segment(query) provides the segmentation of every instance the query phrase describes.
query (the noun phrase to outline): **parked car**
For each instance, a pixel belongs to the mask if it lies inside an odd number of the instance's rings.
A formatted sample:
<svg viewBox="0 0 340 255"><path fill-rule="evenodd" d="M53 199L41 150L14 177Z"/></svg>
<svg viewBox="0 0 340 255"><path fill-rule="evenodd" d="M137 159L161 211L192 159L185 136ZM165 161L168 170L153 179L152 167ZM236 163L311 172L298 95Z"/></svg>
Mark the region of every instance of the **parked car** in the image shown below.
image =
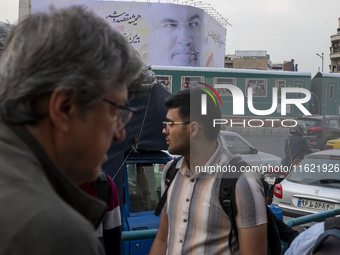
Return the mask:
<svg viewBox="0 0 340 255"><path fill-rule="evenodd" d="M325 147L327 147L324 149L340 149L340 138L337 139L329 140L328 140Z"/></svg>
<svg viewBox="0 0 340 255"><path fill-rule="evenodd" d="M281 164L281 158L272 154L267 153L259 151L245 139L240 135L234 132L226 131L220 131L220 138L222 143L231 153L235 154L239 154L243 160L247 162L249 165L256 166L268 166L266 165L277 166Z"/></svg>
<svg viewBox="0 0 340 255"><path fill-rule="evenodd" d="M281 163L281 158L272 154L267 153L259 151L240 135L234 132L226 131L220 131L220 138L222 143L231 153L235 154L239 154L243 160L251 166L257 166L259 171L265 170L266 172L271 174L270 178L265 178L270 184L274 184L275 178L282 175L280 172L274 173L272 171L273 168L279 166Z"/></svg>
<svg viewBox="0 0 340 255"><path fill-rule="evenodd" d="M124 165L124 182L123 186L124 192L124 198L122 203L121 201L123 231L128 231L152 229L158 229L160 218L154 215L154 211L161 196L161 181L163 169L166 163L174 157L174 155L170 155L165 151L140 151L137 153L130 153ZM249 165L263 166L267 164L276 165L280 164L280 158L276 156L259 151L241 136L233 132L221 131L220 136L221 141L232 153L239 154ZM123 249L124 255L133 254L148 254L150 248L154 239L145 239L141 240L123 241Z"/></svg>
<svg viewBox="0 0 340 255"><path fill-rule="evenodd" d="M297 119L297 121L306 124L307 131L304 136L308 142L311 148L318 149L322 150L326 148L326 142L331 139L334 139L340 137L340 116L332 115L328 115L324 116L320 115L314 115L310 116L304 116Z"/></svg>
<svg viewBox="0 0 340 255"><path fill-rule="evenodd" d="M317 152L307 155L299 165L280 183L275 185L273 204L279 206L282 210L284 216L297 217L319 212L333 209L340 208L340 149L333 150L326 150Z"/></svg>

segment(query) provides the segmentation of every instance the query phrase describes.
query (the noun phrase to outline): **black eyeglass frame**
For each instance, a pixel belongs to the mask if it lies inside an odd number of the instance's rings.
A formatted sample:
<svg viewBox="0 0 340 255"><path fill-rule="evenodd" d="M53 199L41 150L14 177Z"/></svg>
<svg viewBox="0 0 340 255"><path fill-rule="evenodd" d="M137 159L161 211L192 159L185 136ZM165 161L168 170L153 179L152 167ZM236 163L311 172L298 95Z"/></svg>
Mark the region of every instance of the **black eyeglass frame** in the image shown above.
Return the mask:
<svg viewBox="0 0 340 255"><path fill-rule="evenodd" d="M116 103L115 102L104 98L104 99L101 100L103 101L110 104L111 105L118 108L118 109L125 110L129 111L134 113L137 112L137 109L132 107L129 107L124 105L120 105Z"/></svg>

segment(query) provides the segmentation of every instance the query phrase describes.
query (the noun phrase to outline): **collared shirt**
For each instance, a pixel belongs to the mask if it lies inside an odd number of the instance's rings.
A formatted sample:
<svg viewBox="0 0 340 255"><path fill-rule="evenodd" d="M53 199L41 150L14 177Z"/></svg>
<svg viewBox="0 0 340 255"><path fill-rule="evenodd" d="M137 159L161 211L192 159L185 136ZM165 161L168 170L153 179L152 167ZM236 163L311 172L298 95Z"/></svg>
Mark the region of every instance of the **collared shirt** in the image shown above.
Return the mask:
<svg viewBox="0 0 340 255"><path fill-rule="evenodd" d="M228 217L221 206L219 200L219 189L221 180L217 174L212 174L190 171L184 158L179 161L177 165L180 169L168 191L168 199L163 211L168 214L168 247L167 254L205 254L209 255L214 254L231 254L229 243L229 236L231 225ZM237 221L238 228L258 226L267 222L262 186L258 178L253 174L243 174L236 183L236 201L238 210ZM229 157L222 145L219 143L215 152L205 166L226 166L229 161ZM237 241L234 235L231 243L233 254L239 254ZM165 187L164 179L171 161L165 169L163 174L162 191Z"/></svg>

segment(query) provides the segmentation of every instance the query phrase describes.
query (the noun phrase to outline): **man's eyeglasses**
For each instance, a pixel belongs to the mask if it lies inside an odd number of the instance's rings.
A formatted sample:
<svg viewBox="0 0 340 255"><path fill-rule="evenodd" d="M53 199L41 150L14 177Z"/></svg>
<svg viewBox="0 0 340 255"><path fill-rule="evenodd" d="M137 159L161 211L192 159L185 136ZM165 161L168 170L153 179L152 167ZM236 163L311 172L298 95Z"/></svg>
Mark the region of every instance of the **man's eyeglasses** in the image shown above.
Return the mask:
<svg viewBox="0 0 340 255"><path fill-rule="evenodd" d="M201 32L201 21L197 19L190 22L184 23L186 24L182 24L175 22L167 22L160 24L157 28L159 29L160 33L161 34L166 35L174 32L178 30L182 27L188 30L193 34L191 35L199 35Z"/></svg>
<svg viewBox="0 0 340 255"><path fill-rule="evenodd" d="M168 121L163 121L163 125L165 130L167 130L168 125L170 127L172 127L174 125L180 125L178 124L185 125L186 125L190 123L189 121L185 122Z"/></svg>
<svg viewBox="0 0 340 255"><path fill-rule="evenodd" d="M135 113L137 109L122 105L118 105L118 104L112 101L107 99L103 99L103 101L109 104L114 107L118 108L119 109L119 113L117 114L117 118L118 122L117 127L118 130L124 129L131 119L134 111Z"/></svg>

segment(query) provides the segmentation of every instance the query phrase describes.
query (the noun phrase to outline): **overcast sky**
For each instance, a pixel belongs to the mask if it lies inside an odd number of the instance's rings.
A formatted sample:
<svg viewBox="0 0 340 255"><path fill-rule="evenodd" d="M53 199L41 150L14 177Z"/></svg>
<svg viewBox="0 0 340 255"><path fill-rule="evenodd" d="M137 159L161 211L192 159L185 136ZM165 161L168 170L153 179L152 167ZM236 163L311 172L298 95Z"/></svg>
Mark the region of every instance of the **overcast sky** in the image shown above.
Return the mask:
<svg viewBox="0 0 340 255"><path fill-rule="evenodd" d="M322 60L315 53L324 53L324 71L329 73L330 36L336 33L338 26L338 18L340 18L340 0L256 0L196 0L187 2L188 3L198 2L209 3L224 17L228 19L232 26L227 26L226 54L234 54L235 50L266 50L270 57L273 63L283 63L283 61L294 59L299 68L299 71L306 72L311 72L314 77L319 68L321 69ZM17 23L19 0L0 0L0 21L8 21L12 23ZM160 0L160 2L167 2L167 0ZM157 1L151 0L152 3Z"/></svg>

